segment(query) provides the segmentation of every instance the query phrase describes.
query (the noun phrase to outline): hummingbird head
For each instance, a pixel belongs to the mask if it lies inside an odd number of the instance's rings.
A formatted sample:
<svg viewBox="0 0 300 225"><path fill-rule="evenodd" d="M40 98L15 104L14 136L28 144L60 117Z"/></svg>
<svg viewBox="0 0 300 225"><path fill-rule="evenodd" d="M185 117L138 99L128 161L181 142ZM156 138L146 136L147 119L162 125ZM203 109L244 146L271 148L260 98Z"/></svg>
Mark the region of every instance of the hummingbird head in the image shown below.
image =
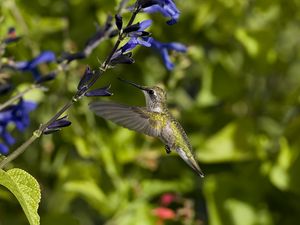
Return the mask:
<svg viewBox="0 0 300 225"><path fill-rule="evenodd" d="M128 81L120 78L118 79L126 83L130 84L139 89L142 90L145 96L147 108L149 111L156 112L162 112L165 108L166 110L166 104L167 96L165 91L161 88L157 86L150 87L138 85L130 81Z"/></svg>

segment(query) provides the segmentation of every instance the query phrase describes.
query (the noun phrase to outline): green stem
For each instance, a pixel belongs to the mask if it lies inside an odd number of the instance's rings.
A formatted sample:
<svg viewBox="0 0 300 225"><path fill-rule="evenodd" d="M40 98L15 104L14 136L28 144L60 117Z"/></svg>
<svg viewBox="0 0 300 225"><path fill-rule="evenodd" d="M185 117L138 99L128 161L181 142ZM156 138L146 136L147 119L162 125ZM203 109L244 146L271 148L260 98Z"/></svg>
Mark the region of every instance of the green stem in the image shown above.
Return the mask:
<svg viewBox="0 0 300 225"><path fill-rule="evenodd" d="M28 88L18 94L14 96L4 103L0 105L0 111L7 107L8 106L12 105L14 102L21 98L27 93L32 90L35 89L41 88L41 86L36 84L35 84L33 85L32 85Z"/></svg>
<svg viewBox="0 0 300 225"><path fill-rule="evenodd" d="M65 112L76 102L74 100L73 102L73 98L71 101L67 102L53 117L47 122L41 126L40 127L37 131L37 134L36 135L40 136L46 128L56 120Z"/></svg>
<svg viewBox="0 0 300 225"><path fill-rule="evenodd" d="M42 135L44 130L52 123L56 120L68 109L74 104L74 101L70 101L64 105L59 112L58 112L46 123L40 126L40 128L33 132L33 134L30 139L29 139L20 146L7 157L3 160L0 163L0 169L1 169L10 162L16 158L21 154L37 139Z"/></svg>
<svg viewBox="0 0 300 225"><path fill-rule="evenodd" d="M38 137L39 136L33 135L25 142L13 152L10 155L0 162L0 169L1 169L10 162L16 158L26 150Z"/></svg>

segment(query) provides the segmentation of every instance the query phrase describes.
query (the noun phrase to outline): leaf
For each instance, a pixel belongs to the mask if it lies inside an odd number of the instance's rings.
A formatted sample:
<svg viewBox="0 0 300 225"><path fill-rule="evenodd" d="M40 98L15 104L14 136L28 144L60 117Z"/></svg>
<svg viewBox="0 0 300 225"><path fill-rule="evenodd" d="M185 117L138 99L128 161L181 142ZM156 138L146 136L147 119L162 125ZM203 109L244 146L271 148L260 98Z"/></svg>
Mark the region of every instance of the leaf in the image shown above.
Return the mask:
<svg viewBox="0 0 300 225"><path fill-rule="evenodd" d="M287 191L293 189L291 179L292 181L293 175L293 168L295 165L299 156L299 151L297 151L292 147L289 144L287 139L283 137L279 139L280 149L278 156L277 161L272 168L270 172L270 181L279 189L283 191ZM296 188L296 190L299 190L299 188ZM299 191L296 191L296 193L299 193Z"/></svg>
<svg viewBox="0 0 300 225"><path fill-rule="evenodd" d="M105 225L117 225L121 224L124 225L150 225L155 224L155 221L153 221L154 218L151 212L151 208L149 206L146 201L135 201L117 212L115 216L110 219Z"/></svg>
<svg viewBox="0 0 300 225"><path fill-rule="evenodd" d="M101 209L104 213L109 212L109 210L106 204L107 200L107 199L104 193L98 185L92 180L74 180L66 182L63 186L63 189L67 192L74 193L81 196L90 204L96 209ZM102 207L105 205L107 207Z"/></svg>
<svg viewBox="0 0 300 225"><path fill-rule="evenodd" d="M255 57L259 52L259 47L260 47L258 42L246 32L247 31L241 28L238 28L235 33L235 36L238 41L243 45L250 56Z"/></svg>
<svg viewBox="0 0 300 225"><path fill-rule="evenodd" d="M252 143L248 143L251 138L251 134L248 130L250 129L250 125L247 123L238 124L237 122L232 122L227 125L213 136L206 141L205 145L200 151L196 151L199 159L203 162L212 163L230 162L237 161L243 161L252 159L254 156L249 145ZM244 128L247 127L247 129Z"/></svg>
<svg viewBox="0 0 300 225"><path fill-rule="evenodd" d="M63 19L64 18L45 17L41 17L40 19L39 17L34 28L35 29L34 32L50 33L54 33L55 32L60 31L66 28L68 24L67 25L67 20Z"/></svg>
<svg viewBox="0 0 300 225"><path fill-rule="evenodd" d="M184 177L180 179L178 179L175 181L164 181L156 179L146 180L142 181L141 185L142 191L143 189L143 195L139 197L141 198L143 196L146 198L150 198L163 193L172 191L175 192L188 192L193 186L193 181L188 177Z"/></svg>
<svg viewBox="0 0 300 225"><path fill-rule="evenodd" d="M40 225L40 218L37 212L39 203L41 198L41 194L39 185L35 178L25 171L20 169L15 168L7 171L0 170L0 184L10 190L15 196L21 205L25 213L30 225Z"/></svg>
<svg viewBox="0 0 300 225"><path fill-rule="evenodd" d="M270 225L274 223L272 220L272 215L266 204L259 204L263 202L265 197L262 193L270 192L268 181L264 177L254 177L250 175L253 174L252 165L238 175L233 173L224 173L218 176L212 175L205 176L203 187L204 194L207 204L208 209L209 207L208 218L210 224L219 225L239 225L241 220L243 225L258 224ZM251 176L251 182L247 183L247 182Z"/></svg>

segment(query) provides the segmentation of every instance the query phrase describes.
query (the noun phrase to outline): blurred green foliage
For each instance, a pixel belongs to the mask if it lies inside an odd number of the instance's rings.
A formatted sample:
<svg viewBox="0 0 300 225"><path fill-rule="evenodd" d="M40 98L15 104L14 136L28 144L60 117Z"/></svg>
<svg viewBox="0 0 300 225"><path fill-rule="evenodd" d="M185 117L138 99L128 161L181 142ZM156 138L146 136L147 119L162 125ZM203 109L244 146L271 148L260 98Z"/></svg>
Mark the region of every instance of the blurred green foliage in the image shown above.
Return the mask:
<svg viewBox="0 0 300 225"><path fill-rule="evenodd" d="M187 55L173 55L177 68L171 72L167 72L158 56L149 49L140 48L134 52L136 63L130 66L120 66L107 72L98 82L99 86L110 83L114 94L109 100L135 105L144 105L143 95L136 90L119 82L115 78L120 76L144 85L164 84L168 91L169 103L173 113L179 120L187 132L206 177L201 180L176 154L166 155L163 146L159 141L122 128L94 116L86 107L90 99L85 99L71 109L68 113L73 124L59 133L44 137L30 147L27 152L13 162L12 166L21 168L31 173L39 182L42 189L42 200L39 211L42 225L55 224L69 224L144 225L159 224L153 210L160 206L159 197L168 191L192 202L192 218L178 217L163 224L208 224L213 225L298 224L300 216L300 181L296 173L300 170L299 142L300 118L299 98L300 90L300 28L300 0L267 0L263 1L247 0L176 0L177 4L182 13L178 24L168 27L161 15L150 15L154 21L151 31L154 37L164 42L177 41L187 44L189 48ZM80 50L88 37L95 33L95 23L103 24L108 13L113 13L118 1L85 0L38 0L32 1L0 0L0 34L4 35L8 27L15 26L18 33L24 35L23 40L7 49L6 56L21 60L31 58L43 50L52 50L59 55L64 51ZM21 144L39 124L46 121L72 96L86 65L96 68L108 53L113 44L111 40L100 45L88 59L71 63L68 73L61 73L56 80L49 85L49 90L46 94L39 91L32 92L25 97L39 102L39 108L31 114L32 122L27 134L14 134ZM6 190L0 188L0 225L27 224L25 216L15 198ZM27 87L32 81L31 74L15 74L11 75L13 83ZM140 15L139 20L150 16ZM45 72L50 68L40 68Z"/></svg>

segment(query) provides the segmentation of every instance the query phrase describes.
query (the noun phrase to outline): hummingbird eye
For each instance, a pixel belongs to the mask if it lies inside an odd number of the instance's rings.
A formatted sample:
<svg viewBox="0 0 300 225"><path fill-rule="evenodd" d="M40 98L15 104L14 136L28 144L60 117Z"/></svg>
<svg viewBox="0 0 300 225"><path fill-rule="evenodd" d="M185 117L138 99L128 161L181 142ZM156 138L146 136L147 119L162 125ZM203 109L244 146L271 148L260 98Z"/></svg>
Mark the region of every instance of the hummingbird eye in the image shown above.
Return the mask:
<svg viewBox="0 0 300 225"><path fill-rule="evenodd" d="M153 96L154 92L153 90L149 90L148 92L151 96L152 94Z"/></svg>

